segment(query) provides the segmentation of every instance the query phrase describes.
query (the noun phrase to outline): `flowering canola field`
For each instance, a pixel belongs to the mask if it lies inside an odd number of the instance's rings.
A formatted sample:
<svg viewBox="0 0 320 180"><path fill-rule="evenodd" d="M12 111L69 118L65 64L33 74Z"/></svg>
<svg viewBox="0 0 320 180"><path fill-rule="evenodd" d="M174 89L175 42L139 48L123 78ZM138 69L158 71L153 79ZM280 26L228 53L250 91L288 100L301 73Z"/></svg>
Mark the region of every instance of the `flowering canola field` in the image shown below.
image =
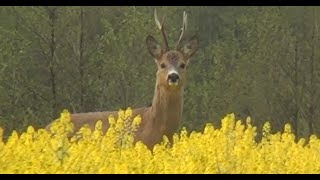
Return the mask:
<svg viewBox="0 0 320 180"><path fill-rule="evenodd" d="M35 131L32 126L28 127L27 131L19 135L14 131L5 143L2 137L3 131L0 127L0 173L102 173L320 173L320 140L313 134L307 144L303 138L296 142L289 124L285 125L283 133L270 134L271 126L267 121L263 128L263 139L259 142L255 141L256 128L252 126L249 117L245 123L235 119L234 114L229 114L221 120L221 129L215 129L212 124L207 124L202 132L188 132L184 129L175 135L173 145L169 147L167 138L160 144L155 146L152 153L145 145L140 142L133 144L133 134L141 121L140 116L131 117L133 111L129 108L125 111L119 110L119 117L116 121L113 117L108 118L111 125L106 135L103 135L101 129L102 123L98 122L93 133L85 126L71 139L67 139L67 133L73 130L70 121L70 115L67 111L63 112L58 120L52 127L50 133L43 129Z"/></svg>

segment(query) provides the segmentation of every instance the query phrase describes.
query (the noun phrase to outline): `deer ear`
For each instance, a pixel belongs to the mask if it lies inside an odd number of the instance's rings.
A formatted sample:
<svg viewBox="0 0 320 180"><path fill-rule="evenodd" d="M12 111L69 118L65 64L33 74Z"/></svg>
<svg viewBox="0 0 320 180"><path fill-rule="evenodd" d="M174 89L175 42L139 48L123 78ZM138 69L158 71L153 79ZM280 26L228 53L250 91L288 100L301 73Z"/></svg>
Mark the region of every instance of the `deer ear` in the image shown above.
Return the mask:
<svg viewBox="0 0 320 180"><path fill-rule="evenodd" d="M189 42L184 45L180 50L185 56L185 57L190 58L197 50L199 46L199 40L197 36L196 35L192 37L189 41Z"/></svg>
<svg viewBox="0 0 320 180"><path fill-rule="evenodd" d="M160 56L162 55L162 49L158 42L150 35L146 38L146 42L149 53L155 58L157 59L161 57Z"/></svg>

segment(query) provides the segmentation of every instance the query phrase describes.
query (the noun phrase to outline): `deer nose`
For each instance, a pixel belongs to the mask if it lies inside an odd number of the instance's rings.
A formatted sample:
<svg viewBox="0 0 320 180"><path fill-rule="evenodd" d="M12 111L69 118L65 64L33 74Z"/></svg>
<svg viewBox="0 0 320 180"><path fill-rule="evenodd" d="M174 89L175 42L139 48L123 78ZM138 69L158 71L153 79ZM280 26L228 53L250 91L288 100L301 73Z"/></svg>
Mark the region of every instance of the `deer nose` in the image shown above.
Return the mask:
<svg viewBox="0 0 320 180"><path fill-rule="evenodd" d="M168 75L168 80L170 80L172 82L177 82L179 79L179 75L175 73L172 73Z"/></svg>

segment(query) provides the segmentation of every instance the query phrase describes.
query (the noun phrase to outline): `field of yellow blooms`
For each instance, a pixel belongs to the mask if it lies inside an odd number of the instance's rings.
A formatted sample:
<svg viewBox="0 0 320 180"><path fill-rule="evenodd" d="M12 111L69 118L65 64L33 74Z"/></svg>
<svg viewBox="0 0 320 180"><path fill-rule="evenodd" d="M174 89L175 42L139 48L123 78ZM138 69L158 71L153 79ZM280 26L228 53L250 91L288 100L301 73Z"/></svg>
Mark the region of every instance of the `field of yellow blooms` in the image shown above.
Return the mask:
<svg viewBox="0 0 320 180"><path fill-rule="evenodd" d="M111 126L106 135L102 135L101 122L97 122L95 131L91 132L88 128L84 127L79 131L75 138L67 139L67 133L73 130L70 121L70 115L67 111L63 112L57 122L51 128L52 134L42 129L36 131L30 126L25 133L19 135L14 131L5 143L2 139L3 131L0 127L0 173L128 173L320 173L320 141L316 136L312 136L307 144L303 138L297 143L289 125L285 126L284 133L270 134L271 125L266 122L263 128L263 139L259 142L255 142L256 128L251 125L249 117L244 125L240 120L236 120L233 114L229 114L222 120L221 129L216 129L208 123L202 132L193 132L189 133L184 130L174 136L174 143L170 147L165 137L161 145L156 145L152 153L140 141L134 145L132 135L141 121L140 117L131 118L132 111L129 107L126 111L119 111L119 117L116 121L113 117L109 118Z"/></svg>

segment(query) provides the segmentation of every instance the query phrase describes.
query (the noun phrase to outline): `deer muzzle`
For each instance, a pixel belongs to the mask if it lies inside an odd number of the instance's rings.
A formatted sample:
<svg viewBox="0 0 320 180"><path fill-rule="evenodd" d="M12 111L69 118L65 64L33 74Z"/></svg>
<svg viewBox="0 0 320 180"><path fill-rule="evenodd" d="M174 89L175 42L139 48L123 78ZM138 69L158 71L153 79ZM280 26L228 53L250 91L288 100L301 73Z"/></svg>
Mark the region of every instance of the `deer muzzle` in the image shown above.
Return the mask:
<svg viewBox="0 0 320 180"><path fill-rule="evenodd" d="M167 77L168 83L168 85L174 87L179 85L179 79L180 81L179 74L176 72L172 72L168 74L168 79Z"/></svg>

